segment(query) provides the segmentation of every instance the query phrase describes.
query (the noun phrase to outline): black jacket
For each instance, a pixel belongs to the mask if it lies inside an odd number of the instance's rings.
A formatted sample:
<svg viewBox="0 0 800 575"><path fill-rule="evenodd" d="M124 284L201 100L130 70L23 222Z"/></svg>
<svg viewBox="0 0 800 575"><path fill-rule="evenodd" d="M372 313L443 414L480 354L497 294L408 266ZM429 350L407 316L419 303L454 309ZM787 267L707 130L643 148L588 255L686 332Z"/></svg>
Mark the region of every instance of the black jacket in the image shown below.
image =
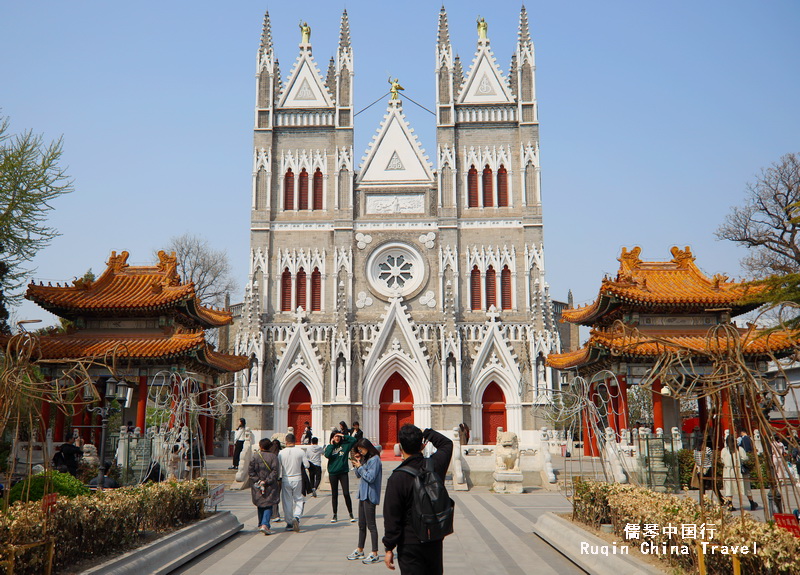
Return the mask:
<svg viewBox="0 0 800 575"><path fill-rule="evenodd" d="M414 477L409 474L395 470L389 478L387 484L383 507L384 523L384 532L383 543L386 550L393 550L398 544L409 543L421 543L414 533L411 523L411 515ZM453 449L453 442L443 435L431 429L426 429L422 435L438 450L429 457L433 462L435 472L444 480L451 460ZM410 466L419 469L425 464L422 454L409 456L397 467Z"/></svg>

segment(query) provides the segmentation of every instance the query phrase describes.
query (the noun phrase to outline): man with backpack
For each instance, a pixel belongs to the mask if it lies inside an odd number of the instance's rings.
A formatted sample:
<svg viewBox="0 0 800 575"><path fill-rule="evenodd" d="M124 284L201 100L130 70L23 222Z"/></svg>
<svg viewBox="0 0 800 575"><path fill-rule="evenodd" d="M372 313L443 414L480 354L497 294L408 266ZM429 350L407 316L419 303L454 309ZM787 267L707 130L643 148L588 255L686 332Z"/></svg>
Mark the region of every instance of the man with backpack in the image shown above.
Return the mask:
<svg viewBox="0 0 800 575"><path fill-rule="evenodd" d="M403 460L388 479L383 507L385 562L389 569L394 570L394 548L398 549L398 562L402 575L439 575L443 573L443 538L453 531L453 504L444 486L444 479L452 456L453 442L443 435L431 429L421 430L414 425L406 424L400 430L398 436ZM437 450L429 459L422 456L423 441L430 442Z"/></svg>

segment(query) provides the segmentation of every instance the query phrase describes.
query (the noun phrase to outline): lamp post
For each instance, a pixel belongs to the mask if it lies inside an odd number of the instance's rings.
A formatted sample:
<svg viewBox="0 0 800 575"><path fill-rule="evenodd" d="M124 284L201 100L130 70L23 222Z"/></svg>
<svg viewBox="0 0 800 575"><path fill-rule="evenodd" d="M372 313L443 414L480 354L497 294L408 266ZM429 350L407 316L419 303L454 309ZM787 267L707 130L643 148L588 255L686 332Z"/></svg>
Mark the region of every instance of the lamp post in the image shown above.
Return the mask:
<svg viewBox="0 0 800 575"><path fill-rule="evenodd" d="M104 483L104 478L106 431L109 417L121 409L110 405L111 400L116 399L121 403L123 408L127 406L129 384L123 379L118 381L111 376L105 383L106 387L102 405L93 407L87 407L88 411L101 415L101 435L99 455L99 467L97 479L98 483L97 488L102 490Z"/></svg>

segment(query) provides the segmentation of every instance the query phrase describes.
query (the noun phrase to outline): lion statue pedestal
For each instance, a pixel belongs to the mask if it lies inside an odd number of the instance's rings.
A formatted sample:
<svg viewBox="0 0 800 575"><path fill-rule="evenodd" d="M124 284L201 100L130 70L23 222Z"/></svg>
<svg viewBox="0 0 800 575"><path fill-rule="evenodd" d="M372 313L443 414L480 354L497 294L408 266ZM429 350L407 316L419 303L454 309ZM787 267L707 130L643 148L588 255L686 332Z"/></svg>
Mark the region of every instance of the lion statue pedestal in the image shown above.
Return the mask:
<svg viewBox="0 0 800 575"><path fill-rule="evenodd" d="M494 475L493 492L500 493L518 494L523 493L523 475L520 468L520 457L518 437L514 432L506 432L499 426L497 433L497 443L494 451L496 463Z"/></svg>

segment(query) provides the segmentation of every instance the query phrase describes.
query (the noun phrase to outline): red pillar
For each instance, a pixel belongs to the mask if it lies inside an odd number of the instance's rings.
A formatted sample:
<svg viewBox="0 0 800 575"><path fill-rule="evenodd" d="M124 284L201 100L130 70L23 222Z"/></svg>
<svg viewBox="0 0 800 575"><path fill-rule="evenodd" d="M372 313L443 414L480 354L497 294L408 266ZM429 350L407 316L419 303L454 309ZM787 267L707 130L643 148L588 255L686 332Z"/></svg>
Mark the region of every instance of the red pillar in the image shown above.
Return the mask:
<svg viewBox="0 0 800 575"><path fill-rule="evenodd" d="M698 408L699 426L702 433L706 433L705 432L708 422L708 406L706 397L698 398Z"/></svg>
<svg viewBox="0 0 800 575"><path fill-rule="evenodd" d="M583 433L584 455L589 456L599 456L599 450L597 440L596 429L597 421L595 421L597 415L589 408L583 409ZM589 388L588 400L594 404L596 394L594 383Z"/></svg>
<svg viewBox="0 0 800 575"><path fill-rule="evenodd" d="M626 376L617 376L617 382L619 394L619 398L618 403L619 407L618 416L618 425L619 429L629 429L629 413L627 393L628 391Z"/></svg>
<svg viewBox="0 0 800 575"><path fill-rule="evenodd" d="M652 395L653 403L653 433L655 433L658 428L664 429L664 425L662 396L660 392L662 386L661 385L660 379L656 379L653 385Z"/></svg>
<svg viewBox="0 0 800 575"><path fill-rule="evenodd" d="M607 409L609 425L614 431L617 438L619 438L619 434L621 429L619 425L619 419L618 417L620 406L619 387L616 385L612 385L613 380L609 378L605 381L609 394L609 405L605 407Z"/></svg>
<svg viewBox="0 0 800 575"><path fill-rule="evenodd" d="M730 400L730 391L726 389L721 392L721 414L719 434L720 432L720 438L724 437L724 430L727 429L734 435L734 429L731 409Z"/></svg>
<svg viewBox="0 0 800 575"><path fill-rule="evenodd" d="M64 440L64 428L65 416L61 409L57 409L56 412L55 420L54 441L61 442Z"/></svg>
<svg viewBox="0 0 800 575"><path fill-rule="evenodd" d="M213 455L214 449L214 442L215 420L213 417L209 416L206 419L206 427L204 431L205 449L206 455Z"/></svg>
<svg viewBox="0 0 800 575"><path fill-rule="evenodd" d="M148 392L147 387L147 375L139 376L139 381L137 393L137 414L135 426L140 428L144 435L146 428L146 418L147 396Z"/></svg>
<svg viewBox="0 0 800 575"><path fill-rule="evenodd" d="M45 442L47 430L49 429L50 419L50 402L45 399L42 401L41 408L41 413L40 426L41 436L40 440Z"/></svg>

